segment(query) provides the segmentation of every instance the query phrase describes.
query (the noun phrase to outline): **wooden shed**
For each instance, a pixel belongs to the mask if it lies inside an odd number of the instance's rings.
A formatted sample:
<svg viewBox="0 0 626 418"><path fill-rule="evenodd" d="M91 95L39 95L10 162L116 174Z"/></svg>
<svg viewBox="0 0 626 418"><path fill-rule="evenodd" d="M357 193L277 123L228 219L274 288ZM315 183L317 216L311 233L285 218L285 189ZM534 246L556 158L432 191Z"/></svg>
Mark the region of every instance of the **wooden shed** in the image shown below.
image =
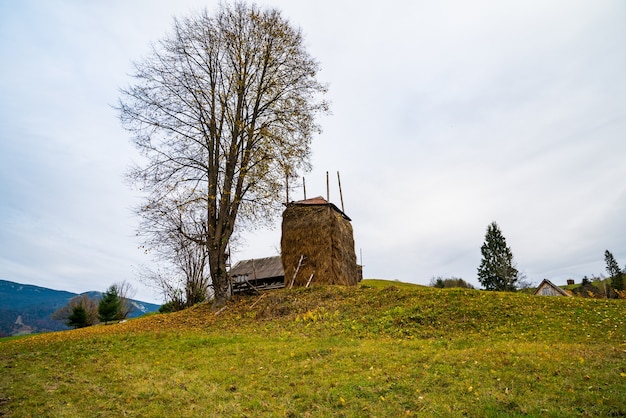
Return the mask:
<svg viewBox="0 0 626 418"><path fill-rule="evenodd" d="M314 284L356 285L361 279L360 269L357 265L351 219L333 204L320 197L288 203L283 213L281 247L282 261L285 277L285 286L306 286Z"/></svg>
<svg viewBox="0 0 626 418"><path fill-rule="evenodd" d="M243 293L256 292L284 287L284 275L283 268L280 256L276 256L256 259L242 260L235 264L229 272L232 294Z"/></svg>
<svg viewBox="0 0 626 418"><path fill-rule="evenodd" d="M565 296L569 297L572 295L567 292L546 279L544 279L537 288L534 293L534 295L549 296Z"/></svg>

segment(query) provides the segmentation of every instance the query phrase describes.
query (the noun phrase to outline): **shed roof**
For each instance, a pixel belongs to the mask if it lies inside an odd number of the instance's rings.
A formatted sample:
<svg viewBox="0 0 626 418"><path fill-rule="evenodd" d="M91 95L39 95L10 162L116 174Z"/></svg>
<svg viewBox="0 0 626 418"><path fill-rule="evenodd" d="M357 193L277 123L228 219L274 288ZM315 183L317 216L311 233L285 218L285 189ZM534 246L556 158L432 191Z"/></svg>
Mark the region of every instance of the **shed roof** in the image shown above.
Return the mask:
<svg viewBox="0 0 626 418"><path fill-rule="evenodd" d="M236 263L229 272L229 276L233 277L236 276L248 276L248 280L260 279L284 276L284 272L280 255L279 256L269 257L256 259L242 260Z"/></svg>
<svg viewBox="0 0 626 418"><path fill-rule="evenodd" d="M550 280L544 279L537 288L534 293L536 295L543 295L564 296L571 296L569 293L554 284Z"/></svg>

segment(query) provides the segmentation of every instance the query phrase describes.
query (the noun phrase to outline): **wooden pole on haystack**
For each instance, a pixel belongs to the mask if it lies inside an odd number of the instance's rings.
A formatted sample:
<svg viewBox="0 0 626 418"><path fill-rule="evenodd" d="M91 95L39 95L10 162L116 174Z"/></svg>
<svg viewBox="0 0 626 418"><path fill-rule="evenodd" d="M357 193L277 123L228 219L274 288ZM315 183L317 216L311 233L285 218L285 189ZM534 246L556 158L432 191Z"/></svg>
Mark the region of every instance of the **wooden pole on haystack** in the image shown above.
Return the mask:
<svg viewBox="0 0 626 418"><path fill-rule="evenodd" d="M288 170L285 171L286 179L286 204L290 203L289 202L289 175Z"/></svg>
<svg viewBox="0 0 626 418"><path fill-rule="evenodd" d="M329 191L329 174L327 170L326 174L326 178L327 194L327 202L330 202Z"/></svg>
<svg viewBox="0 0 626 418"><path fill-rule="evenodd" d="M292 280L290 284L289 289L293 288L294 282L300 268L303 260L306 257L302 254L300 257L299 261L294 273Z"/></svg>
<svg viewBox="0 0 626 418"><path fill-rule="evenodd" d="M304 196L304 200L306 200L306 190L305 177L303 177L303 188Z"/></svg>
<svg viewBox="0 0 626 418"><path fill-rule="evenodd" d="M342 190L339 171L337 171L338 184L339 188L340 198L342 212L345 212L343 198L342 194Z"/></svg>
<svg viewBox="0 0 626 418"><path fill-rule="evenodd" d="M307 287L308 288L313 278L315 273L312 273L309 278L305 287Z"/></svg>

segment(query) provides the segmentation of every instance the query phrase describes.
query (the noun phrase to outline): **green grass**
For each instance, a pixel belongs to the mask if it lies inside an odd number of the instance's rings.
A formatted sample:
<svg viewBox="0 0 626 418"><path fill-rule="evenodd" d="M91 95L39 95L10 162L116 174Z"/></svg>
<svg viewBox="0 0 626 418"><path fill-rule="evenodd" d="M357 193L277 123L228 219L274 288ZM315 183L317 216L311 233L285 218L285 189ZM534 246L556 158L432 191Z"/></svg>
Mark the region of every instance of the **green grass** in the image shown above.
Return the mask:
<svg viewBox="0 0 626 418"><path fill-rule="evenodd" d="M72 417L94 416L268 417L369 416L626 416L626 301L547 297L457 289L434 289L391 282L366 280L358 288L324 287L286 290L233 300L218 314L205 304L170 315L156 315L119 324L34 336L0 343L0 415Z"/></svg>
<svg viewBox="0 0 626 418"><path fill-rule="evenodd" d="M426 288L426 286L410 283L395 281L384 280L376 279L366 279L361 282L361 287L368 288L375 288L379 289L386 288L392 286L399 289L413 290Z"/></svg>

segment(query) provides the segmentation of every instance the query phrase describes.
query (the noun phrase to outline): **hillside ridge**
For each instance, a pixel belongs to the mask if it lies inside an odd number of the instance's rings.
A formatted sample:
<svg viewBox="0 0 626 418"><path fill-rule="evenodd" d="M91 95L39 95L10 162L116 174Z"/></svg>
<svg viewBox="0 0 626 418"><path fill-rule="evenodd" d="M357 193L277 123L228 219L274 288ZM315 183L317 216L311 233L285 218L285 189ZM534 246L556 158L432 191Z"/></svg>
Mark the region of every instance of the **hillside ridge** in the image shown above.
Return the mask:
<svg viewBox="0 0 626 418"><path fill-rule="evenodd" d="M493 292L471 289L441 289L384 280L364 280L359 287L319 286L307 288L282 289L255 295L234 296L223 308L216 311L208 301L175 313L153 315L106 327L93 327L72 331L86 336L91 333L162 332L174 332L197 329L209 330L215 327L237 333L254 332L261 326L271 329L278 328L295 331L321 326L327 335L349 335L354 337L375 336L395 338L439 338L444 335L465 338L517 334L517 338L532 341L549 333L558 340L588 342L608 329L618 329L626 342L626 320L619 315L602 316L607 312L613 312L625 306L624 300L545 297L507 292Z"/></svg>

